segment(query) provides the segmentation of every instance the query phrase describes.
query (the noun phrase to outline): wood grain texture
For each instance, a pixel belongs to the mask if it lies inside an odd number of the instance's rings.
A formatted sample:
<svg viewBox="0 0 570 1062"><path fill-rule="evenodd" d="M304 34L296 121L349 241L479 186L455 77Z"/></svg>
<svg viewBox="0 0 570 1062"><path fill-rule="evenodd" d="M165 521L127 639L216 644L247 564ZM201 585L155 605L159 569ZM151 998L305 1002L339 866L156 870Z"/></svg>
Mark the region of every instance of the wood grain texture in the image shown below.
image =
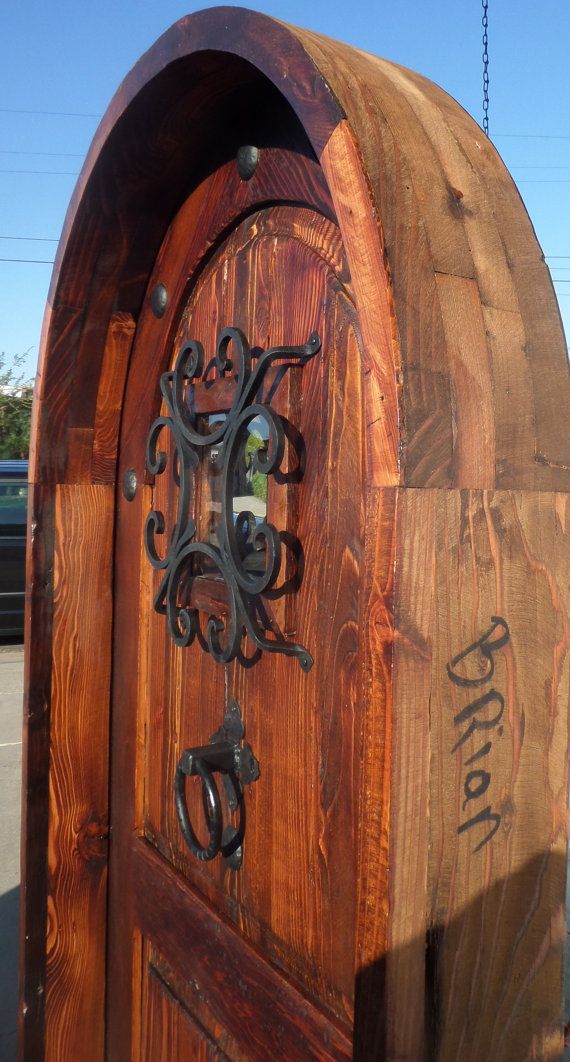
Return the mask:
<svg viewBox="0 0 570 1062"><path fill-rule="evenodd" d="M51 695L54 522L53 500L48 490L36 484L30 484L28 497L27 582L26 600L22 770L22 819L20 924L19 947L20 962L18 1019L19 1025L18 1050L20 1059L42 1058L44 1046L47 897L47 852L49 809L49 730ZM41 640L35 637L37 630L42 632Z"/></svg>
<svg viewBox="0 0 570 1062"><path fill-rule="evenodd" d="M215 1044L190 1016L180 1002L173 997L167 986L154 969L149 976L143 1006L148 1018L141 1058L149 1062L154 1062L162 1057L170 1062L187 1062L190 1058L196 1062L227 1062L227 1056L220 1051Z"/></svg>
<svg viewBox="0 0 570 1062"><path fill-rule="evenodd" d="M367 479L372 486L394 485L399 481L399 352L389 278L385 260L383 238L365 174L362 170L358 146L348 122L344 121L333 131L321 156L321 163L333 197L353 282L355 301L361 324L362 346L360 353L365 381L365 430L370 441L367 450Z"/></svg>
<svg viewBox="0 0 570 1062"><path fill-rule="evenodd" d="M113 490L102 486L61 487L57 491L55 517L53 654L55 665L52 677L51 708L49 863L46 990L46 1059L79 1058L85 1050L84 1029L89 1028L90 1059L103 1058L104 1028L104 986L108 812L108 717L100 710L109 698L110 664L111 573L109 546L113 520Z"/></svg>
<svg viewBox="0 0 570 1062"><path fill-rule="evenodd" d="M477 486L455 460L454 412L467 398L456 389L449 338L448 309L435 282L439 273L475 281L483 310L495 311L493 342L486 342L493 383L495 437L506 449L497 449L494 486L567 490L569 485L570 452L563 414L570 397L570 381L565 344L550 277L521 199L498 154L473 120L442 90L408 70L306 31L294 30L336 95L354 132L381 226L392 280L403 389L400 412L403 480L406 484L467 487ZM523 414L518 421L516 455L508 436L514 405L509 386L513 374ZM506 349L515 360L506 363Z"/></svg>
<svg viewBox="0 0 570 1062"><path fill-rule="evenodd" d="M358 810L358 843L355 975L354 1055L358 1060L379 1057L384 1051L388 1036L389 1006L387 958L393 917L393 906L390 894L390 875L394 869L390 852L391 839L393 728L393 680L395 540L397 491L391 490L374 490L367 494L365 520L365 555L361 585L359 644L360 650L362 714L357 741L357 754L362 763L362 783Z"/></svg>
<svg viewBox="0 0 570 1062"><path fill-rule="evenodd" d="M135 842L133 857L137 884L136 899L139 922L159 948L166 947L181 974L199 996L203 996L219 1024L230 1032L239 1047L252 1062L261 1062L275 1054L299 1062L329 1062L353 1057L350 1040L256 953L235 931L218 919L198 896L189 892L184 883L149 846ZM186 940L179 932L181 924L185 927Z"/></svg>
<svg viewBox="0 0 570 1062"><path fill-rule="evenodd" d="M282 411L303 438L305 454L302 495L297 486L297 520L284 526L303 543L306 580L294 603L295 635L312 647L321 644L315 603L325 612L329 633L310 678L291 666L291 661L270 655L244 674L240 664L228 668L225 692L222 668L215 668L197 644L183 654L170 647L162 616L152 616L152 585L142 606L141 625L150 612L148 688L141 692L141 708L146 701L145 834L230 918L340 1020L352 1020L354 985L354 896L356 887L355 808L359 785L355 744L358 732L358 574L362 566L364 447L353 444L362 437L362 378L349 281L336 226L306 210L280 206L251 216L225 241L202 274L181 317L181 326L170 357L192 336L200 336L209 357L225 320L243 329L255 345L303 341L315 327L322 336L325 361L317 359L303 369L303 398ZM245 713L248 738L266 768L261 782L248 793L248 861L238 878L228 879L221 864L199 865L186 851L169 794L182 742L193 743L219 726L229 690L235 693ZM156 479L154 499L171 523L176 494L161 493L163 476ZM202 816L199 790L189 786L188 799L193 818ZM269 520L274 520L281 490L275 483L269 494ZM270 731L263 722L268 699L274 703ZM139 404L136 417L147 427L151 394L147 394L146 420ZM336 914L339 905L347 910L340 927ZM144 373L134 370L134 387ZM146 344L140 345L140 356L147 358ZM299 770L299 761L309 764L307 771ZM270 836L263 824L272 821Z"/></svg>
<svg viewBox="0 0 570 1062"><path fill-rule="evenodd" d="M96 135L68 213L46 310L34 413L32 538L30 548L22 938L22 1060L42 1058L47 998L48 1050L73 1052L92 1024L94 1047L101 1049L104 866L97 855L106 789L110 610L79 612L102 571L109 587L113 522L119 562L114 608L112 794L119 808L109 889L113 941L108 964L108 1060L165 1051L204 1051L194 1019L227 1056L243 1062L207 1009L183 997L178 973L142 937L135 913L131 837L147 835L195 891L270 961L270 971L354 1038L355 1058L512 1058L555 1056L559 1048L560 919L566 827L567 603L566 496L570 483L568 364L552 286L526 211L493 146L455 102L417 74L254 13L224 7L182 19L145 55L120 88ZM260 336L289 338L317 309L325 315L323 354L281 398L307 443L306 490L289 485L276 511L303 539L305 571L300 595L274 612L292 638L307 635L318 661L308 678L279 660L212 671L205 654L181 655L152 624L132 622L151 592L140 537L154 487L144 469L145 434L159 407L158 381L184 328L203 332L210 346L227 313ZM180 745L206 740L235 692L257 756L271 766L248 794L246 865L262 869L230 880L219 868L196 868L181 849L167 786ZM474 717L446 667L508 605L510 641L490 656L504 687ZM134 468L140 487L133 503L110 501L117 469ZM261 147L260 164L249 183L238 178L235 150L250 141ZM473 744L501 696L506 706L486 752ZM152 284L168 276L167 314L158 321L148 309ZM211 264L226 240L227 279ZM54 521L57 510L58 576L53 600ZM93 958L83 984L81 939ZM85 764L85 778L71 772L70 752ZM95 737L91 763L85 722L92 717ZM481 818L469 826L463 816L480 804ZM461 724L480 723L461 744ZM501 822L488 842L480 830ZM295 282L275 283L280 269Z"/></svg>
<svg viewBox="0 0 570 1062"><path fill-rule="evenodd" d="M134 826L141 829L255 942L264 948L302 984L345 1020L352 1007L354 960L344 941L354 933L354 919L347 917L343 934L336 932L334 906L342 875L354 880L354 855L351 848L353 814L347 814L349 861L342 860L330 884L326 879L328 860L334 860L334 820L310 798L315 825L307 835L294 809L308 797L308 785L290 752L293 718L285 702L275 713L283 719L273 736L262 723L268 689L286 691L291 661L256 666L244 687L241 667L217 669L198 647L181 654L167 638L162 617L152 617L150 584L146 586L140 630L133 624L133 590L144 583L133 560L132 541L142 542L142 524L151 504L148 485L131 503L120 501L118 527L118 566L116 626L116 713L114 789L118 816L113 828L115 872L111 866L111 908L115 942L109 968L110 1004L121 998L121 1007L111 1007L109 1030L110 1057L124 1058L129 1031L124 1028L130 1012L127 985L133 976L133 1014L139 1013L136 977L131 974L130 915L124 888L130 877L128 847ZM184 278L191 274L207 233L215 233L236 187L229 166L226 179L204 207L203 188L195 202L186 204L168 236L149 287L161 279L173 294L173 304L160 325L147 310L137 331L123 417L121 468L134 467L142 481L146 438L150 421L157 412L157 388L147 385L189 335L200 335L209 354L214 348L218 330L228 320L242 327L255 345L305 341L310 331L326 320L323 342L328 352L338 347L337 363L328 385L338 410L339 435L343 423L344 377L359 387L358 345L350 335L357 322L346 289L349 279L335 225L305 208L280 207L251 214L220 247L213 264L200 274L190 317L174 301L185 296ZM266 771L268 806L254 798L246 813L261 824L284 792L290 792L291 813L275 822L270 854L266 829L248 833L251 867L269 868L245 881L223 881L222 867L200 868L184 851L169 794L181 744L217 729L231 686L243 702L248 736L259 755L282 763L287 775ZM328 475L336 482L343 464L350 469L358 457L358 474L348 480L356 492L362 476L360 450L354 451L351 431L345 431L336 472L327 472L326 446L311 402L302 403L299 387L290 412L294 426L302 428L311 465L310 478L321 477L322 505L327 506ZM307 890L298 868L291 830L307 850L307 859L317 872L318 844L323 845L323 885ZM306 627L304 616L312 617L317 585L293 618L290 636ZM290 694L293 703L311 703L301 671ZM140 827L138 805L129 780L136 776L144 781L139 791L147 811ZM348 705L345 761L350 771L351 713ZM319 403L322 371L317 364L313 373L315 397ZM302 522L312 531L310 490ZM346 608L351 610L359 589L355 582L347 596ZM335 747L328 772L333 786L338 753ZM295 721L299 741L305 741L302 714ZM252 260L259 283L247 283ZM296 408L306 408L306 421L299 423ZM178 322L179 335L174 344L171 321ZM161 500L170 507L175 500L173 491ZM336 619L342 641L343 621L340 612ZM137 759L133 734L140 734ZM317 771L318 745L311 756ZM341 804L354 799L349 788ZM131 675L139 674L138 694ZM345 513L359 512L346 502ZM355 413L361 402L355 391ZM157 480L155 503L161 497ZM319 919L324 932L314 931ZM347 576L353 571L347 556ZM194 794L188 796L194 813ZM287 287L277 279L287 276Z"/></svg>
<svg viewBox="0 0 570 1062"><path fill-rule="evenodd" d="M395 714L406 742L405 763L395 763L411 800L395 812L394 840L411 830L409 845L400 850L401 888L393 881L395 905L402 915L401 959L393 941L391 962L406 961L427 942L427 1000L431 1026L424 1036L422 1012L416 1006L411 1035L428 1044L437 1059L510 1060L531 1057L557 1057L562 1050L560 1012L567 812L567 733L569 690L569 655L567 497L540 493L482 492L407 492L401 493L398 547L400 551L394 673ZM429 863L426 886L426 940L422 939L417 914L421 893L402 858L415 849L427 855L425 827L429 820ZM414 680L406 668L408 648L404 637L412 630L419 663ZM419 730L406 734L404 719L419 707ZM423 780L414 793L412 784L421 761ZM474 644L495 626L482 648ZM498 645L506 623L508 640ZM415 1010L400 1000L408 1017ZM428 757L430 785L425 785Z"/></svg>
<svg viewBox="0 0 570 1062"><path fill-rule="evenodd" d="M119 427L124 394L124 386L136 323L132 315L124 312L117 312L111 316L103 357L93 433L92 479L94 483L115 483L116 467Z"/></svg>

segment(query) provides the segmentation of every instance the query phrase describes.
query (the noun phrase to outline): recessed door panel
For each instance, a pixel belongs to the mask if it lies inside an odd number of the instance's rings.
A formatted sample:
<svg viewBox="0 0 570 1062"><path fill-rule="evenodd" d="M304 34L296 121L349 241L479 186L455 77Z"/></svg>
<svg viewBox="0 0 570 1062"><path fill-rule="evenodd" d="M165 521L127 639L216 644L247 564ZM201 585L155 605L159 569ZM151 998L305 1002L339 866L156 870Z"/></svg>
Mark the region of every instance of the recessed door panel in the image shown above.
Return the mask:
<svg viewBox="0 0 570 1062"><path fill-rule="evenodd" d="M153 938L152 907L143 914L136 895L164 872L163 891L174 879L189 898L200 896L251 945L349 1035L353 1018L357 884L357 807L360 793L359 608L363 547L361 383L358 327L347 266L337 225L311 209L279 204L252 212L224 234L190 279L161 337L151 299L139 323L129 378L137 380L137 358L147 361L149 328L157 346L155 367L128 427L129 396L123 428L122 477L146 460L143 484L120 499L116 578L132 608L117 609L116 644L120 646L120 623L127 623L137 661L137 693L130 698L137 748L131 793L134 839L124 867L131 880L136 955L133 998L158 992L144 939L154 940L163 958L162 981L185 975L158 932ZM208 745L232 709L238 713L244 739L258 767L254 782L241 786L239 806L233 808L226 776L213 775L225 831L233 828L239 850L237 865L228 842L214 859L198 859L186 842L174 794L175 774L185 750ZM280 539L278 574L266 592L244 594L259 639L245 633L229 660L220 662L209 644L209 623L217 624L222 656L231 623L231 583L206 551L189 559L175 595L174 621L160 590L166 571L160 565L185 519L192 523L190 539L218 549L222 515L230 506L243 571L255 581L268 563L264 526L276 528ZM168 399L160 406L160 380L167 396L184 385L182 419L189 415L198 434L212 437L231 411L241 386L238 344L247 341L252 376L269 348L311 349L309 357L284 351L270 366L249 401L256 410L270 407L282 430L282 453L271 474L264 474L264 457L272 461L274 442L261 414L244 421L243 443L231 474L225 469L223 443L197 447L190 471L184 469ZM184 779L181 790L197 845L209 844L207 788L201 775ZM200 372L178 385L175 370L179 353L196 342L202 351ZM150 289L180 285L169 271L181 262L164 247ZM164 992L155 1006L154 1031L134 1030L143 1055L167 1004ZM187 645L181 646L182 605L196 618L196 629ZM226 364L215 363L220 337L227 328L238 330L226 345ZM164 1035L178 1036L183 1025L176 1010ZM191 919L182 912L175 934L184 941ZM140 877L141 858L150 845L157 854ZM182 214L167 238L179 248ZM132 585L134 551L140 567L137 589ZM150 546L141 547L151 512ZM224 1023L228 1043L240 1041Z"/></svg>

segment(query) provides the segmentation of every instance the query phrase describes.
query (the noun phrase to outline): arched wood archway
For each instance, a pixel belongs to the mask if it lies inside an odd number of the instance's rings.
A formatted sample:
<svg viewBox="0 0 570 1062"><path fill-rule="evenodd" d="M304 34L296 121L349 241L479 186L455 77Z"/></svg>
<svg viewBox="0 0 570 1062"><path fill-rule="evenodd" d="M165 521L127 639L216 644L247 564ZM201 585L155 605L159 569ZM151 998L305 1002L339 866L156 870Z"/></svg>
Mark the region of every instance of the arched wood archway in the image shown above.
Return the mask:
<svg viewBox="0 0 570 1062"><path fill-rule="evenodd" d="M332 567L317 586L314 613L299 599L308 642L315 646L321 606L332 654L320 677L300 692L336 733L327 749L354 789L342 813L353 877L344 886L325 826L319 842L331 895L315 887L316 907L339 900L338 918L350 920L349 974L316 947L305 970L292 943L285 945L269 915L264 931L277 939L262 977L256 953L264 937L243 926L245 985L266 1032L250 1057L267 1058L280 1023L271 1013L277 997L294 1020L283 1026L287 1058L349 1057L370 1058L514 1059L558 1050L567 809L568 551L565 529L570 453L564 415L570 396L566 351L552 285L523 203L493 146L454 100L416 73L241 8L215 8L180 20L140 60L118 91L95 137L68 211L46 310L36 393L29 558L22 932L22 1058L79 1058L88 1038L93 1059L153 1056L154 1037L190 1036L176 1007L189 1008L205 1035L232 1058L244 1057L238 1028L229 1029L206 953L201 958L207 1000L189 1005L177 970L160 976L179 1002L169 1012L157 987L129 988L123 1016L112 1010L121 978L132 981L132 956L116 927L126 873L121 861L134 827L119 817L108 842L109 808L137 804L126 779L138 771L136 730L130 731L127 707L147 658L129 625L131 602L123 574L126 537L140 522L153 480L144 469L146 433L158 411L160 374L170 366L187 318L208 332L205 289L218 283L218 261L237 262L260 238L282 248L294 330L304 272L308 291L334 290L339 323L322 352L322 458L313 484L328 483L319 521L343 514L327 541ZM254 705L258 684L290 682L288 668L264 679L265 659L244 678L235 663L230 684ZM235 165L236 151L249 143L260 149L258 169L246 180ZM132 536L134 584L148 582L139 533ZM149 307L153 289L168 274L168 306L160 318ZM318 386L304 369L308 390L297 408L293 383L288 400L301 418ZM342 458L356 483L350 498L332 473ZM141 488L131 506L123 490L124 474L134 469ZM131 1016L142 998L156 1023L142 1030ZM350 616L331 592L337 581L346 600L357 586ZM311 473L287 513L302 512ZM270 306L268 336L281 330ZM228 929L227 956L238 945ZM238 296L226 304L239 317ZM316 915L312 935L325 933Z"/></svg>

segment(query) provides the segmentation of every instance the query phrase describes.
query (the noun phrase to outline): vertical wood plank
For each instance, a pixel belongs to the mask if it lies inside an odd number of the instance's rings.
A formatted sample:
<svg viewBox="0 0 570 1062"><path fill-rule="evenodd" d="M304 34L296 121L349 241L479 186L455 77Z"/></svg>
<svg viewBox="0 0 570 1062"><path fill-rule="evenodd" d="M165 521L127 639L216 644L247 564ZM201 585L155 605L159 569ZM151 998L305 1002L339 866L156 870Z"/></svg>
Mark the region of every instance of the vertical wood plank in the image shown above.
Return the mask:
<svg viewBox="0 0 570 1062"><path fill-rule="evenodd" d="M430 577L434 563L434 502L437 492L421 492L425 500L421 520L410 519L410 506L417 493L411 490L401 490L398 495L394 585L393 740L392 744L389 895L390 911L389 950L387 960L387 1019L386 1050L388 1058L422 1059L427 1056L425 1013L426 1005L426 891L427 887L430 747L429 720L433 595Z"/></svg>
<svg viewBox="0 0 570 1062"><path fill-rule="evenodd" d="M46 1009L46 1060L85 1057L85 1029L89 1029L89 1056L93 1061L104 1058L104 985L108 810L108 715L112 594L110 543L112 539L114 492L110 486L59 486L56 491L55 520L53 651L48 869L49 876Z"/></svg>
<svg viewBox="0 0 570 1062"><path fill-rule="evenodd" d="M145 984L144 1009L147 1016L141 1059L145 1062L156 1062L163 1059L169 1062L187 1062L191 1059L195 1062L228 1062L227 1056L217 1048L215 1044L175 997L157 973L151 968Z"/></svg>
<svg viewBox="0 0 570 1062"><path fill-rule="evenodd" d="M559 1057L562 1050L561 1007L566 832L570 622L568 614L569 545L566 531L567 497L539 493L406 491L399 530L401 577L395 576L398 595L395 674L395 718L404 719L418 708L423 719L423 740L407 742L404 763L395 770L411 782L417 775L417 747L425 747L425 728L429 724L429 806L399 807L393 789L394 838L419 814L423 835L429 823L429 859L426 899L426 1010L430 1019L425 1038L438 1060L517 1062L523 1058ZM423 688L405 670L405 647L410 629L421 630L423 641L417 676L424 676ZM409 865L394 862L396 896L398 874L409 875ZM420 594L408 577L415 568L422 573ZM415 1011L404 1007L404 1020Z"/></svg>
<svg viewBox="0 0 570 1062"><path fill-rule="evenodd" d="M122 407L124 386L128 364L136 323L132 315L124 312L116 312L111 316L103 356L95 417L93 436L93 482L113 482L115 478L120 415Z"/></svg>
<svg viewBox="0 0 570 1062"><path fill-rule="evenodd" d="M359 693L361 718L355 752L362 764L360 803L357 809L357 876L354 1046L356 1058L382 1057L386 1043L387 999L387 958L390 910L389 893L391 785L391 759L393 724L393 692L392 687L394 632L393 612L394 598L395 527L397 490L388 489L371 491L366 504L364 562L362 566L359 637L361 678Z"/></svg>
<svg viewBox="0 0 570 1062"><path fill-rule="evenodd" d="M48 793L51 675L54 517L52 491L35 483L30 485L28 502L27 583L25 630L24 719L22 761L22 832L21 857L19 1027L18 1051L20 1059L42 1057L44 1046L46 909L47 879ZM32 643L32 633L41 629L42 635Z"/></svg>
<svg viewBox="0 0 570 1062"><path fill-rule="evenodd" d="M441 274L436 277L436 285L443 312L444 331L450 359L454 432L455 439L453 465L455 483L467 484L473 488L491 489L495 482L495 426L494 385L478 286L474 280Z"/></svg>
<svg viewBox="0 0 570 1062"><path fill-rule="evenodd" d="M350 269L362 337L361 361L364 374L368 480L374 487L397 484L399 476L399 422L397 374L399 367L399 351L381 227L376 219L370 188L361 166L357 144L348 122L341 122L333 132L322 154L321 163L332 193Z"/></svg>

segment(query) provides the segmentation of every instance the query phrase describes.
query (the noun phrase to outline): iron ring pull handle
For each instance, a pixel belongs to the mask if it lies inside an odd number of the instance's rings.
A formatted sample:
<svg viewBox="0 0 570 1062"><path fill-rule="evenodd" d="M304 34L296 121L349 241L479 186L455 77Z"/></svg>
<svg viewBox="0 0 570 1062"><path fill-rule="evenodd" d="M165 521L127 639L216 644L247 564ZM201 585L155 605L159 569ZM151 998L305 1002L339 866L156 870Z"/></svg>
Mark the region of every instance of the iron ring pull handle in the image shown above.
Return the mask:
<svg viewBox="0 0 570 1062"><path fill-rule="evenodd" d="M225 741L184 751L176 769L174 784L176 809L182 833L188 846L196 858L201 861L209 861L219 853L222 843L223 818L219 792L212 774L216 771L227 773L235 771L236 745ZM187 805L185 789L186 777L199 776L203 784L204 810L209 833L209 843L205 846L201 845L191 824Z"/></svg>

